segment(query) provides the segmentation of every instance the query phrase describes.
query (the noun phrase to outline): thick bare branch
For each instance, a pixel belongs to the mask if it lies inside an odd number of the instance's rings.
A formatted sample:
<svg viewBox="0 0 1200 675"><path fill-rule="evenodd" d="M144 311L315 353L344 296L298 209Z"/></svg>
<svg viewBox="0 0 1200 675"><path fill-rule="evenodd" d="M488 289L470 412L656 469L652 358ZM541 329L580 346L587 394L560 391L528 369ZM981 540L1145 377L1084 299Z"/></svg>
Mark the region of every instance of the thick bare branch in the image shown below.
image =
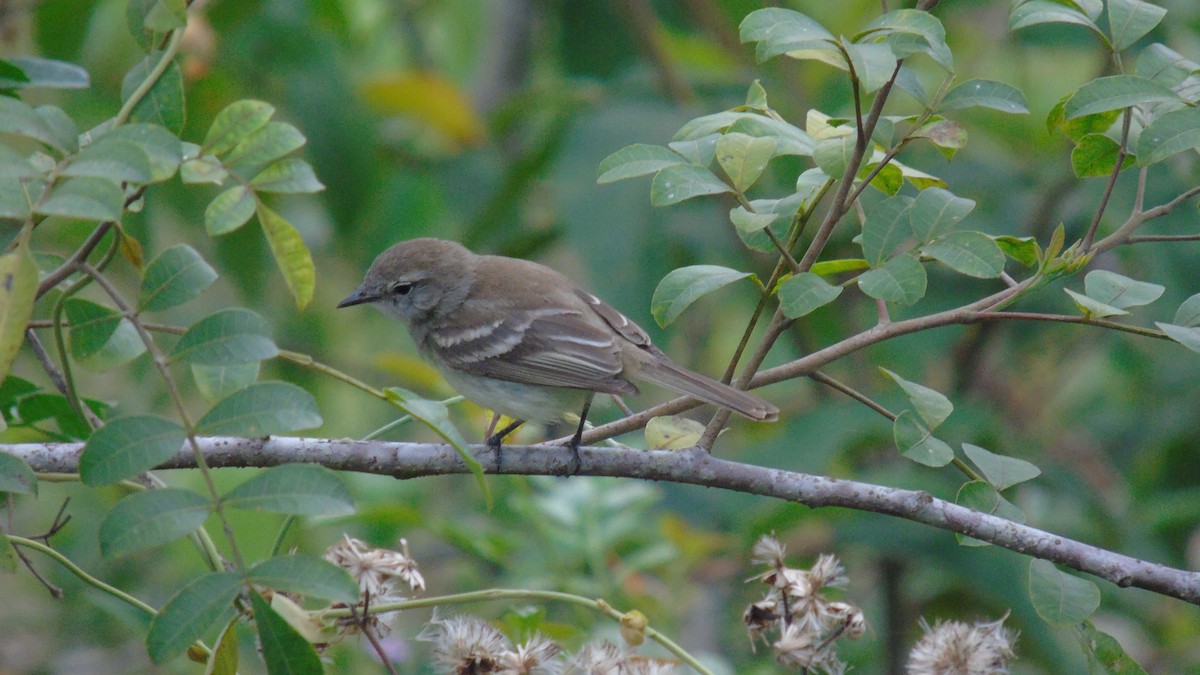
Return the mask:
<svg viewBox="0 0 1200 675"><path fill-rule="evenodd" d="M868 511L907 519L965 535L1100 577L1123 587L1137 587L1200 605L1200 573L1184 571L1141 560L955 505L924 492L792 472L722 460L702 451L649 451L615 448L580 447L580 475L638 478L719 488L796 502L815 508L833 506ZM205 437L197 439L210 467L261 467L293 462L319 463L332 469L372 473L405 479L467 472L459 455L448 445L299 438L255 438ZM572 466L570 449L552 446L506 446L503 466L508 473L531 475L565 475ZM82 444L68 444L20 444L0 446L0 450L21 457L39 473L75 473ZM195 458L191 451L182 451L160 468L195 468ZM471 448L490 472L495 466L495 453L484 445Z"/></svg>

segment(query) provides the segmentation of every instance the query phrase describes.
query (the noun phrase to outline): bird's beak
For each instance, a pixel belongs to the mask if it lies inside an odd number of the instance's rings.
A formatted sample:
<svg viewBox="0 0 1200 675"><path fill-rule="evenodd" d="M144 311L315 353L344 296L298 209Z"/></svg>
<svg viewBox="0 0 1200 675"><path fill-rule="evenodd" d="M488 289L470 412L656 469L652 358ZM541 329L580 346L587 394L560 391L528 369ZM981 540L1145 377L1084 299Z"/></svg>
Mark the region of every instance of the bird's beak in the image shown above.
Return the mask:
<svg viewBox="0 0 1200 675"><path fill-rule="evenodd" d="M368 290L364 287L360 287L340 302L336 307L341 308L373 302L380 299L380 295L376 292Z"/></svg>

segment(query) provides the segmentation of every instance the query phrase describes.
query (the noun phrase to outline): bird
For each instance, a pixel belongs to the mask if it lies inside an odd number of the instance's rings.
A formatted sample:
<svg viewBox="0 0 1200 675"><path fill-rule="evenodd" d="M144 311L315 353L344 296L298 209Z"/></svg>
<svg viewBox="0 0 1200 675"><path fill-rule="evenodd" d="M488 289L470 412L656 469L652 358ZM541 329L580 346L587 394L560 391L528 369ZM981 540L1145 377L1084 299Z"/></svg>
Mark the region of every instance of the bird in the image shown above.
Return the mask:
<svg viewBox="0 0 1200 675"><path fill-rule="evenodd" d="M421 355L433 364L456 391L480 406L511 418L513 422L485 439L498 453L504 438L523 423L554 421L567 412L580 411L580 422L571 442L576 473L579 467L578 448L594 394L633 395L640 392L633 380L650 382L730 410L754 421L776 421L780 410L766 400L675 364L652 342L646 331L608 304L549 267L528 260L492 255L478 255L456 242L433 238L417 238L396 243L378 255L359 286L337 305L338 309L367 303L406 326Z"/></svg>

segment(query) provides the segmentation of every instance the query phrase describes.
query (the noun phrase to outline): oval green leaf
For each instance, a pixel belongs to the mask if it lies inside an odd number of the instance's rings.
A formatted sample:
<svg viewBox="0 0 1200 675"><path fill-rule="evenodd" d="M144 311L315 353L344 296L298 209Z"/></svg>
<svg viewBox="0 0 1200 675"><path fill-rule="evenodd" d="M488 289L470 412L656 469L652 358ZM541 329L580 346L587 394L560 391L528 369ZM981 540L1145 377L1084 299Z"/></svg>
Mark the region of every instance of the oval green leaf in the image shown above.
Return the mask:
<svg viewBox="0 0 1200 675"><path fill-rule="evenodd" d="M889 302L894 302L905 305L912 305L923 297L926 291L927 277L924 267L914 256L904 253L891 258L882 267L865 272L857 280L859 287L866 295Z"/></svg>
<svg viewBox="0 0 1200 675"><path fill-rule="evenodd" d="M130 116L131 121L149 123L163 126L175 134L181 133L185 120L184 91L182 73L177 62L172 61L158 77L150 89L135 106ZM121 99L125 103L159 65L163 58L163 53L154 50L129 71L122 82Z"/></svg>
<svg viewBox="0 0 1200 675"><path fill-rule="evenodd" d="M739 280L750 277L752 273L742 272L721 266L709 265L694 265L673 270L660 281L652 296L651 313L659 325L665 327L676 319L688 306L701 297Z"/></svg>
<svg viewBox="0 0 1200 675"><path fill-rule="evenodd" d="M124 197L122 189L111 180L95 177L79 177L68 179L54 187L45 201L35 207L35 212L42 215L66 217L98 222L119 220L124 210Z"/></svg>
<svg viewBox="0 0 1200 675"><path fill-rule="evenodd" d="M177 343L171 353L171 360L210 365L228 365L255 362L278 355L278 349L270 337L270 327L264 319L253 311L242 308L230 308L210 315L193 324Z"/></svg>
<svg viewBox="0 0 1200 675"><path fill-rule="evenodd" d="M263 658L267 667L268 673L294 675L321 675L325 672L319 656L311 644L291 625L270 606L257 592L251 591L251 602Z"/></svg>
<svg viewBox="0 0 1200 675"><path fill-rule="evenodd" d="M165 544L185 536L201 527L207 518L212 506L209 499L193 491L179 488L163 488L128 495L116 504L103 520L99 528L100 550L105 557L114 558Z"/></svg>
<svg viewBox="0 0 1200 675"><path fill-rule="evenodd" d="M1142 77L1127 75L1115 75L1095 79L1081 86L1064 104L1063 108L1065 119L1069 120L1086 115L1127 108L1133 105L1181 100L1175 92L1161 83Z"/></svg>
<svg viewBox="0 0 1200 675"><path fill-rule="evenodd" d="M961 486L956 496L955 503L978 512L996 516L1017 523L1024 523L1026 519L1025 515L1021 510L1006 499L990 484L984 481L970 481ZM989 545L988 543L971 537L956 533L956 538L961 545L976 547Z"/></svg>
<svg viewBox="0 0 1200 675"><path fill-rule="evenodd" d="M1074 173L1078 177L1094 177L1111 175L1120 152L1120 146L1116 141L1101 133L1086 134L1079 138L1071 153L1071 162ZM1130 154L1126 154L1122 159L1122 169L1129 167L1135 162L1136 158Z"/></svg>
<svg viewBox="0 0 1200 675"><path fill-rule="evenodd" d="M1003 82L981 79L972 79L960 83L947 93L939 107L940 112L976 107L983 107L1014 114L1028 114L1028 109L1026 99L1020 90Z"/></svg>
<svg viewBox="0 0 1200 675"><path fill-rule="evenodd" d="M15 456L0 451L0 493L27 494L36 493L38 484L36 476L26 462Z"/></svg>
<svg viewBox="0 0 1200 675"><path fill-rule="evenodd" d="M755 137L742 133L729 132L717 140L715 156L719 164L739 192L744 192L756 182L766 168L768 162L774 155L777 141L770 137Z"/></svg>
<svg viewBox="0 0 1200 675"><path fill-rule="evenodd" d="M831 285L818 275L810 272L793 275L781 283L778 292L781 310L787 318L794 319L801 317L835 300L844 291L843 287Z"/></svg>
<svg viewBox="0 0 1200 675"><path fill-rule="evenodd" d="M826 40L832 40L834 36L818 22L801 13L791 10L779 8L768 8L753 11L744 18L739 27L740 40L744 43L757 42L756 56L759 62L790 51L819 46L827 46Z"/></svg>
<svg viewBox="0 0 1200 675"><path fill-rule="evenodd" d="M655 175L651 187L651 203L656 206L669 206L699 196L733 192L731 188L712 172L702 166L680 164L664 168Z"/></svg>
<svg viewBox="0 0 1200 675"><path fill-rule="evenodd" d="M83 483L90 485L106 485L135 476L157 466L179 452L186 438L185 430L175 422L156 416L143 415L117 418L94 432L85 445L79 460L79 470Z"/></svg>
<svg viewBox="0 0 1200 675"><path fill-rule="evenodd" d="M253 191L245 185L237 185L222 192L211 201L205 211L204 218L206 230L210 236L218 236L226 234L240 228L254 215L257 204ZM187 162L184 166L190 166L191 162Z"/></svg>
<svg viewBox="0 0 1200 675"><path fill-rule="evenodd" d="M302 516L324 516L347 515L354 512L353 500L346 486L335 473L321 466L306 464L286 464L264 470L231 490L221 499L224 504L234 508L264 511Z"/></svg>
<svg viewBox="0 0 1200 675"><path fill-rule="evenodd" d="M146 184L152 180L152 170L150 160L145 151L135 143L118 138L110 138L106 135L85 148L63 169L62 173L67 176L88 176L129 183Z"/></svg>
<svg viewBox="0 0 1200 675"><path fill-rule="evenodd" d="M232 604L243 586L239 574L232 572L213 572L200 577L182 588L167 603L151 621L146 640L150 660L154 663L161 664L181 654L192 644L221 622L223 615L234 612Z"/></svg>
<svg viewBox="0 0 1200 675"><path fill-rule="evenodd" d="M359 586L346 570L321 558L303 554L280 555L256 564L247 572L247 580L252 583L272 588L279 591L300 593L305 596L319 598L349 604L356 602L360 594Z"/></svg>
<svg viewBox="0 0 1200 675"><path fill-rule="evenodd" d="M140 291L139 305L143 311L159 311L183 304L199 296L217 277L216 272L193 248L185 244L180 244L165 250L150 263L145 272Z"/></svg>
<svg viewBox="0 0 1200 675"><path fill-rule="evenodd" d="M136 123L123 125L105 132L98 141L121 140L130 142L138 146L145 154L149 160L151 182L160 182L171 178L181 163L182 153L182 145L179 138L163 127L152 124Z"/></svg>
<svg viewBox="0 0 1200 675"><path fill-rule="evenodd" d="M920 192L914 200L908 214L913 233L921 243L925 243L933 240L951 230L974 209L976 202L970 199L959 197L947 190L937 187L931 187Z"/></svg>
<svg viewBox="0 0 1200 675"><path fill-rule="evenodd" d="M913 198L906 196L894 196L883 200L874 206L868 214L863 224L862 235L862 245L864 256L873 266L877 266L885 259L902 243L912 237L909 210L914 202Z"/></svg>
<svg viewBox="0 0 1200 675"><path fill-rule="evenodd" d="M1128 48L1156 27L1167 13L1165 8L1140 0L1107 0L1109 25L1112 45L1117 52Z"/></svg>
<svg viewBox="0 0 1200 675"><path fill-rule="evenodd" d="M38 285L38 270L29 252L26 236L17 241L16 249L0 256L0 382L4 381L24 341L26 327L31 318Z"/></svg>
<svg viewBox="0 0 1200 675"><path fill-rule="evenodd" d="M997 490L1003 490L1014 485L1033 479L1042 473L1036 465L1022 459L995 454L981 447L963 442L962 447L967 456L983 474L991 485Z"/></svg>
<svg viewBox="0 0 1200 675"><path fill-rule="evenodd" d="M314 193L322 190L326 187L318 180L311 166L304 160L297 158L285 158L268 166L250 181L250 187L257 191L275 193Z"/></svg>
<svg viewBox="0 0 1200 675"><path fill-rule="evenodd" d="M881 367L880 370L900 386L908 397L915 411L932 431L937 428L952 414L954 408L952 402L945 396L936 390L917 383L908 381L891 371Z"/></svg>
<svg viewBox="0 0 1200 675"><path fill-rule="evenodd" d="M687 163L683 157L667 148L655 145L635 144L620 149L608 156L599 164L597 182L602 184L653 173L670 166Z"/></svg>
<svg viewBox="0 0 1200 675"><path fill-rule="evenodd" d="M308 248L299 234L284 218L260 203L257 208L258 218L275 260L294 299L298 309L302 309L311 301L315 287L315 268Z"/></svg>
<svg viewBox="0 0 1200 675"><path fill-rule="evenodd" d="M1183 151L1200 148L1200 108L1189 107L1165 113L1158 117L1142 132L1138 140L1136 153L1139 165L1146 166L1156 163Z"/></svg>
<svg viewBox="0 0 1200 675"><path fill-rule="evenodd" d="M1090 581L1060 572L1052 562L1040 559L1031 560L1029 572L1029 592L1032 603L1039 616L1048 622L1058 624L1076 624L1091 616L1100 604L1100 592L1096 585Z"/></svg>
<svg viewBox="0 0 1200 675"><path fill-rule="evenodd" d="M1165 286L1135 280L1107 270L1093 270L1085 276L1085 291L1087 296L1107 305L1121 309L1150 304L1159 298L1165 291Z"/></svg>
<svg viewBox="0 0 1200 675"><path fill-rule="evenodd" d="M192 375L197 387L203 396L210 402L216 402L252 384L257 380L260 369L260 361L253 361L244 363L225 365L211 365L196 363L191 364Z"/></svg>
<svg viewBox="0 0 1200 675"><path fill-rule="evenodd" d="M318 427L323 422L315 400L307 391L293 384L285 382L260 382L235 392L219 402L197 422L197 432L206 435L217 435L259 437Z"/></svg>
<svg viewBox="0 0 1200 675"><path fill-rule="evenodd" d="M306 139L302 133L292 125L277 121L270 121L241 139L225 158L224 164L230 171L246 179L252 179L268 165L305 145Z"/></svg>
<svg viewBox="0 0 1200 675"><path fill-rule="evenodd" d="M949 464L954 458L953 450L947 444L933 436L931 432L920 422L911 410L905 410L898 415L894 423L893 433L896 446L905 457L918 463L935 468Z"/></svg>
<svg viewBox="0 0 1200 675"><path fill-rule="evenodd" d="M945 264L960 273L977 278L996 278L1004 271L1005 258L1004 253L992 238L979 232L971 231L958 231L945 235L921 248L922 252Z"/></svg>
<svg viewBox="0 0 1200 675"><path fill-rule="evenodd" d="M1160 322L1156 322L1156 326L1169 338L1193 351L1200 352L1200 328L1180 326Z"/></svg>
<svg viewBox="0 0 1200 675"><path fill-rule="evenodd" d="M122 320L122 316L112 309L82 298L69 298L63 303L64 312L70 324L68 333L70 350L73 357L78 360L85 359L100 351L112 338Z"/></svg>
<svg viewBox="0 0 1200 675"><path fill-rule="evenodd" d="M207 134L203 144L203 154L222 155L231 150L243 139L262 128L270 119L275 111L274 107L267 103L260 101L246 99L234 102L219 112L215 118Z"/></svg>

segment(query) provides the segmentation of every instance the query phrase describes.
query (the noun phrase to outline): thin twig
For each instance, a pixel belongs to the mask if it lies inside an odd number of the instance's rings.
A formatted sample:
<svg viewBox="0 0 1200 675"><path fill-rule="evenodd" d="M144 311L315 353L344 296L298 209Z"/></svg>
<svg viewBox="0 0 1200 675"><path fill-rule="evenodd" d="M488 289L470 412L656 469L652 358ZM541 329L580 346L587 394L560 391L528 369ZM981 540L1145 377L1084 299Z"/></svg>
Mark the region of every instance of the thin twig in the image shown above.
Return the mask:
<svg viewBox="0 0 1200 675"><path fill-rule="evenodd" d="M1100 224L1114 190L1125 159L1128 153L1128 140L1132 117L1132 111L1129 107L1124 112L1121 137L1115 164L1111 173L1095 215L1081 244L1081 251L1086 252L1090 251Z"/></svg>

